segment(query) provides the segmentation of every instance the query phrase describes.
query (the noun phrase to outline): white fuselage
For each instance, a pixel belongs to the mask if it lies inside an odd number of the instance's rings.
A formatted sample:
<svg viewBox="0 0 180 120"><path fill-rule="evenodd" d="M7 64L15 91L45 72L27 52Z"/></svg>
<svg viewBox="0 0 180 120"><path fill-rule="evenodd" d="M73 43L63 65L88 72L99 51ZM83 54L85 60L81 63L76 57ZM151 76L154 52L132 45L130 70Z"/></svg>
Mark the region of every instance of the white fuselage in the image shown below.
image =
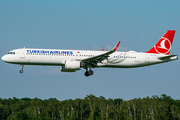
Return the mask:
<svg viewBox="0 0 180 120"><path fill-rule="evenodd" d="M66 60L77 60L81 61L81 60L99 55L108 52L106 51L96 51L80 50L76 50L48 49L38 49L24 48L22 49L16 49L11 51L7 54L2 57L2 60L8 63L26 65L45 65L60 66L64 66ZM140 53L142 52L140 52L130 51L128 52L115 52L110 55L109 55L108 59L101 61L101 63L97 63L97 67L104 67L123 68L129 68L146 66L161 63L166 62L177 59L177 57L170 59L166 59L162 60L157 58L163 57L167 56L162 54Z"/></svg>
<svg viewBox="0 0 180 120"><path fill-rule="evenodd" d="M53 49L33 49L29 48L17 49L11 51L6 55L3 56L2 59L5 62L15 64L20 64L21 68L20 73L23 73L23 69L24 65L40 65L61 66L61 71L64 72L74 72L81 69L82 68L86 69L85 76L88 76L93 75L93 70L92 72L91 68L101 67L122 68L127 68L140 67L152 65L170 61L178 59L177 55L169 55L171 48L171 47L175 33L175 30L168 30L154 46L148 51L144 53L140 52L131 51L127 52L117 52L118 47L120 43L120 40L111 51L101 51L75 50Z"/></svg>

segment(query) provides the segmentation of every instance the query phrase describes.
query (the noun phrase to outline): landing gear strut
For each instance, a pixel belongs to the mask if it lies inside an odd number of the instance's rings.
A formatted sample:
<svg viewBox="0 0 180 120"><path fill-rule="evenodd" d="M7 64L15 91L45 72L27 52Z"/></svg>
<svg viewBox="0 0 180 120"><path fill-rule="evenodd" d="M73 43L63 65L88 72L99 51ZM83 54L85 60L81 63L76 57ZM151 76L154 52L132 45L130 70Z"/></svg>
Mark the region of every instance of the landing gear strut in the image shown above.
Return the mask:
<svg viewBox="0 0 180 120"><path fill-rule="evenodd" d="M23 73L23 69L24 65L21 65L21 70L19 72L22 74Z"/></svg>

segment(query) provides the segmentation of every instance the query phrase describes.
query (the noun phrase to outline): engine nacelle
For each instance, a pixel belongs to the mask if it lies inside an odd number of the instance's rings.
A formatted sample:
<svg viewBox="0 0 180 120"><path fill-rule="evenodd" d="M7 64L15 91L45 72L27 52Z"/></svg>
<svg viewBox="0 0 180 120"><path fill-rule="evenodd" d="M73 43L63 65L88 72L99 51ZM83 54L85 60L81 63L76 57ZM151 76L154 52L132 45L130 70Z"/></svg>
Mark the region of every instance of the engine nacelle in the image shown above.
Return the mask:
<svg viewBox="0 0 180 120"><path fill-rule="evenodd" d="M66 60L65 62L65 66L61 66L61 71L64 72L75 72L76 70L80 70L80 61L74 61L76 60L70 61L72 60Z"/></svg>

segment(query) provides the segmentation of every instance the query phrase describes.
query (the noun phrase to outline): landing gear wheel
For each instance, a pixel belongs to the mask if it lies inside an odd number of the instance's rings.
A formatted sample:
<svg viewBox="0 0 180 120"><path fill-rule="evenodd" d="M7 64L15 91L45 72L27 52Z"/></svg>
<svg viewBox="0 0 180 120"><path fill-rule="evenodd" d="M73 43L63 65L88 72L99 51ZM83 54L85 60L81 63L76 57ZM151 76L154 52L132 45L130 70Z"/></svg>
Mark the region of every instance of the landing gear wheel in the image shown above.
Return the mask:
<svg viewBox="0 0 180 120"><path fill-rule="evenodd" d="M93 75L93 71L91 70L90 69L88 73L90 74L88 75Z"/></svg>
<svg viewBox="0 0 180 120"><path fill-rule="evenodd" d="M20 70L21 75L23 72L23 70Z"/></svg>
<svg viewBox="0 0 180 120"><path fill-rule="evenodd" d="M23 71L24 65L21 65L21 70L19 71L22 75Z"/></svg>
<svg viewBox="0 0 180 120"><path fill-rule="evenodd" d="M89 76L89 72L87 70L85 73L86 78L87 77Z"/></svg>

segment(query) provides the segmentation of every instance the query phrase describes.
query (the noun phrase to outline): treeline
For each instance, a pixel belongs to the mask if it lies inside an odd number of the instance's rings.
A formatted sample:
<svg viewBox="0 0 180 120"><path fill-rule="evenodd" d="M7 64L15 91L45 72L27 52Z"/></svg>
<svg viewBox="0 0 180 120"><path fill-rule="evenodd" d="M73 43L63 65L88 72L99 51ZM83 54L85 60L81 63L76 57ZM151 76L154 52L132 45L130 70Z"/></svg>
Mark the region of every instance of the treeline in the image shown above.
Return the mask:
<svg viewBox="0 0 180 120"><path fill-rule="evenodd" d="M78 99L73 100L69 99L69 100L60 101L54 98L51 98L47 100L43 100L36 98L33 99L27 98L18 99L14 97L13 99L0 99L0 120L170 120L180 120L180 100L175 100L168 96L163 93L160 97L156 96L141 98L137 98L130 100L126 101L122 99L105 99L103 96L97 97L91 94L82 99Z"/></svg>

